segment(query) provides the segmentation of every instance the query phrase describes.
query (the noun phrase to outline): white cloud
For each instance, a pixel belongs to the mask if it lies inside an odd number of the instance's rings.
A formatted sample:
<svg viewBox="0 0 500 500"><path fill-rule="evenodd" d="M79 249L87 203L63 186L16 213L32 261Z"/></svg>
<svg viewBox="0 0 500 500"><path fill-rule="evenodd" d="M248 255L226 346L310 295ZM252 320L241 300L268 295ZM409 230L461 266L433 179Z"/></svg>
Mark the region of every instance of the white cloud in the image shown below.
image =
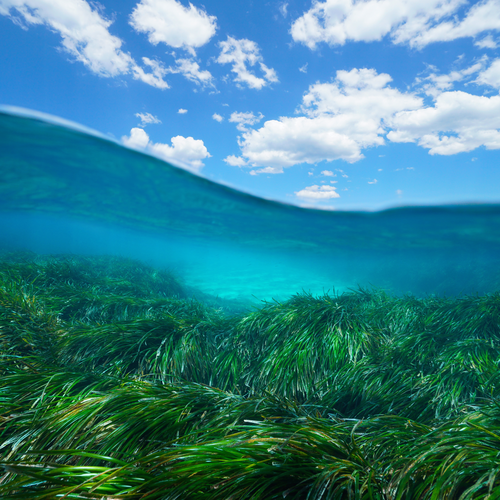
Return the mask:
<svg viewBox="0 0 500 500"><path fill-rule="evenodd" d="M378 182L377 179L373 179L372 181L368 181L368 184L376 184Z"/></svg>
<svg viewBox="0 0 500 500"><path fill-rule="evenodd" d="M500 58L493 61L489 68L480 73L476 81L476 83L487 85L491 86L495 88L500 88Z"/></svg>
<svg viewBox="0 0 500 500"><path fill-rule="evenodd" d="M141 0L134 9L130 17L130 24L136 31L147 34L149 42L155 45L162 42L171 47L187 49L194 56L194 49L206 45L215 33L217 28L216 17L210 16L204 11L191 4L187 8L175 0Z"/></svg>
<svg viewBox="0 0 500 500"><path fill-rule="evenodd" d="M282 174L284 170L280 167L266 167L259 169L250 171L250 175L269 174Z"/></svg>
<svg viewBox="0 0 500 500"><path fill-rule="evenodd" d="M327 116L352 115L357 120L363 117L367 120L375 120L378 124L381 119L385 119L401 109L415 109L421 106L422 100L414 95L401 92L388 86L392 79L387 73L377 74L376 70L363 68L349 71L339 70L333 83L317 83L310 86L308 91L303 98L303 104L300 109L310 117Z"/></svg>
<svg viewBox="0 0 500 500"><path fill-rule="evenodd" d="M232 72L236 75L234 79L235 82L246 84L249 88L259 89L273 82L278 82L275 70L267 67L264 63L258 47L256 43L250 40L244 39L237 40L229 36L227 40L220 42L221 52L217 60L219 64L232 64ZM264 77L257 77L253 72L248 69L248 65L254 67L257 63Z"/></svg>
<svg viewBox="0 0 500 500"><path fill-rule="evenodd" d="M309 87L298 110L303 115L296 117L282 117L278 120L268 120L258 129L245 128L255 123L242 120L239 129L243 132L238 142L248 166L280 169L302 163L314 164L323 161L343 160L352 163L363 158L363 149L385 144L385 137L393 142L412 142L429 150L430 154L449 155L473 150L481 146L491 149L500 149L500 96L479 96L460 91L449 91L455 82L471 79L473 75L478 75L475 82L500 88L500 59L496 60L484 71L487 59L483 58L471 66L445 75L432 74L424 80L424 90L435 99L433 105L425 106L422 98L413 93L404 93L390 87L391 76L384 74L378 74L372 69L354 69L350 71L337 71L336 79L329 83L315 83ZM341 172L342 177L349 177Z"/></svg>
<svg viewBox="0 0 500 500"><path fill-rule="evenodd" d="M38 0L0 0L1 14L9 15L11 9L15 9L22 18L16 17L18 22L29 24L44 24L61 35L63 48L78 60L82 62L94 72L103 76L114 76L128 72L132 62L131 57L120 50L123 41L109 33L108 28L112 22L101 17L97 11L92 9L87 2L80 0L56 0L49 2Z"/></svg>
<svg viewBox="0 0 500 500"><path fill-rule="evenodd" d="M330 45L342 45L349 41L363 41L367 42L380 40L389 34L395 44L406 43L413 47L422 47L433 42L454 40L463 37L475 37L487 30L500 30L500 0L485 0L472 4L462 0L366 0L362 1L342 0L313 1L313 6L292 24L291 33L294 40L314 49L318 43L324 42Z"/></svg>
<svg viewBox="0 0 500 500"><path fill-rule="evenodd" d="M189 80L199 85L206 86L213 86L212 79L213 81L213 77L208 70L200 70L199 64L192 59L176 59L176 66L170 67L167 70L168 73L178 73L182 74Z"/></svg>
<svg viewBox="0 0 500 500"><path fill-rule="evenodd" d="M149 124L158 124L163 123L156 117L149 113L136 113L135 116L141 119L141 126L143 127Z"/></svg>
<svg viewBox="0 0 500 500"><path fill-rule="evenodd" d="M175 164L193 172L199 172L204 165L202 160L211 156L209 153L202 140L196 140L191 137L176 136L171 138L172 145L151 142L146 132L140 128L132 128L130 135L122 137L122 141L126 146L137 149L144 150L149 153L162 159Z"/></svg>
<svg viewBox="0 0 500 500"><path fill-rule="evenodd" d="M390 123L393 130L386 136L393 142L415 142L419 145L429 150L429 154L449 155L472 150L484 145L487 149L500 149L500 96L478 96L459 91L443 92L435 98L434 106L419 109L399 112L393 118Z"/></svg>
<svg viewBox="0 0 500 500"><path fill-rule="evenodd" d="M239 142L243 154L252 166L288 167L304 162L311 164L325 160L330 161L342 159L351 163L363 158L361 149L384 144L385 122L399 111L417 109L422 106L422 100L414 95L400 92L387 86L391 79L389 75L379 74L370 69L354 69L350 71L337 71L337 77L333 83L317 83L310 86L308 91L304 96L300 110L306 116L294 117L282 117L278 120L267 121L259 130L246 130Z"/></svg>
<svg viewBox="0 0 500 500"><path fill-rule="evenodd" d="M134 64L132 68L132 72L135 79L138 79L154 87L162 89L169 88L169 85L163 79L163 78L167 72L166 70L159 61L152 60L146 57L142 58L144 64L150 67L152 71L151 73L145 73L143 69L138 66Z"/></svg>
<svg viewBox="0 0 500 500"><path fill-rule="evenodd" d="M218 113L214 113L212 116L213 119L220 123L221 122L225 119L219 114Z"/></svg>
<svg viewBox="0 0 500 500"><path fill-rule="evenodd" d="M449 0L449 3L455 7L454 12L447 15L445 20L432 26L428 22L423 30L418 30L418 25L412 30L398 30L396 41L409 41L411 46L421 47L434 42L451 41L459 38L468 37L474 37L486 31L493 30L500 30L500 0L484 0L473 4L467 12L463 19L458 18L458 11L464 3L457 0Z"/></svg>
<svg viewBox="0 0 500 500"><path fill-rule="evenodd" d="M251 126L261 121L264 116L261 112L257 117L253 112L233 112L229 118L229 122L237 123L237 129L241 131L247 131L247 126Z"/></svg>
<svg viewBox="0 0 500 500"><path fill-rule="evenodd" d="M151 147L152 152L165 159L168 161L180 162L181 166L183 164L190 170L198 172L204 165L202 160L211 156L209 153L202 140L196 140L192 137L175 136L171 138L172 147L166 144L155 143Z"/></svg>
<svg viewBox="0 0 500 500"><path fill-rule="evenodd" d="M487 63L488 58L484 56L477 62L468 68L453 71L448 74L440 74L432 73L423 79L417 79L417 83L424 82L428 82L423 85L423 89L427 94L435 97L443 91L452 89L455 82L459 82L464 80L481 71Z"/></svg>
<svg viewBox="0 0 500 500"><path fill-rule="evenodd" d="M240 157L236 157L235 155L229 155L229 156L224 159L224 160L228 165L233 166L241 167L246 165L248 163L244 159Z"/></svg>
<svg viewBox="0 0 500 500"><path fill-rule="evenodd" d="M325 176L335 177L336 175L333 171L325 170L324 170L320 173Z"/></svg>
<svg viewBox="0 0 500 500"><path fill-rule="evenodd" d="M336 192L336 188L332 186L324 185L323 186L313 185L314 186L309 186L295 193L296 196L303 199L314 200L325 200L334 198L338 198L341 196Z"/></svg>
<svg viewBox="0 0 500 500"><path fill-rule="evenodd" d="M306 63L301 67L300 66L299 71L303 73L307 73L307 69L308 63Z"/></svg>
<svg viewBox="0 0 500 500"><path fill-rule="evenodd" d="M280 12L284 18L286 18L288 13L287 8L288 10L288 3L286 2L284 2L280 4L279 8Z"/></svg>
<svg viewBox="0 0 500 500"><path fill-rule="evenodd" d="M141 128L132 128L131 131L130 136L126 136L122 137L122 142L127 146L131 148L140 149L144 149L148 146L149 142L149 137L147 133Z"/></svg>
<svg viewBox="0 0 500 500"><path fill-rule="evenodd" d="M492 35L488 35L483 38L483 39L474 41L474 45L479 48L484 49L494 49L498 47L498 45L497 41L493 39Z"/></svg>
<svg viewBox="0 0 500 500"><path fill-rule="evenodd" d="M121 50L122 42L119 38L111 34L108 29L112 22L104 18L84 0L32 0L0 0L0 14L6 15L22 26L37 25L44 25L61 36L63 49L76 60L82 63L94 73L104 77L114 77L126 74L132 74L134 78L161 89L168 88L168 84L162 79L161 68L148 75L143 68L139 67L131 56Z"/></svg>
<svg viewBox="0 0 500 500"><path fill-rule="evenodd" d="M185 114L189 111L186 109L181 108L178 110L178 114Z"/></svg>
<svg viewBox="0 0 500 500"><path fill-rule="evenodd" d="M240 144L243 155L255 166L289 167L296 164L305 162L310 163L315 163L324 159L331 160L339 158L354 161L360 158L359 149L353 140L333 129L330 118L324 118L310 119L305 117L293 118L283 117L279 120L267 121L259 130L251 130L244 132Z"/></svg>

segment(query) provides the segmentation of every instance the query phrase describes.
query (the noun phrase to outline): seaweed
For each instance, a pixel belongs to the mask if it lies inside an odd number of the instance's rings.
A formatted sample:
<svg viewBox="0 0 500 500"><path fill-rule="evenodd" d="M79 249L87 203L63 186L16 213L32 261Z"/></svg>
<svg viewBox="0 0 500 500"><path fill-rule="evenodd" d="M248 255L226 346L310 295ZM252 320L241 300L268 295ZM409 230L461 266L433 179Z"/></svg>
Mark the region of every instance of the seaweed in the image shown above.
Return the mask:
<svg viewBox="0 0 500 500"><path fill-rule="evenodd" d="M137 261L109 256L86 257L70 255L45 256L19 253L4 255L0 263L0 467L0 498L191 499L460 499L497 498L500 494L500 293L455 298L392 296L378 289L358 289L347 293L316 296L304 293L249 309L199 300L171 271L155 269Z"/></svg>

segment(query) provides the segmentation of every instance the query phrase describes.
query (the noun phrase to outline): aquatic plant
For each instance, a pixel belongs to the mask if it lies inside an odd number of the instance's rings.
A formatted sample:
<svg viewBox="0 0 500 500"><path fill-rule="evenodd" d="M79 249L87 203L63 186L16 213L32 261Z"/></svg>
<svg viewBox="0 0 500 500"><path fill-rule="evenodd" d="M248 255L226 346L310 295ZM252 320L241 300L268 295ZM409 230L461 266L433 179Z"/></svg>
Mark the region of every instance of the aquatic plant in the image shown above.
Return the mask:
<svg viewBox="0 0 500 500"><path fill-rule="evenodd" d="M393 296L381 291L361 289L339 295L313 296L302 292L283 302L270 302L235 315L193 299L173 275L131 260L111 257L46 256L9 254L0 263L0 437L0 498L193 499L456 499L497 498L500 493L500 293L456 298Z"/></svg>

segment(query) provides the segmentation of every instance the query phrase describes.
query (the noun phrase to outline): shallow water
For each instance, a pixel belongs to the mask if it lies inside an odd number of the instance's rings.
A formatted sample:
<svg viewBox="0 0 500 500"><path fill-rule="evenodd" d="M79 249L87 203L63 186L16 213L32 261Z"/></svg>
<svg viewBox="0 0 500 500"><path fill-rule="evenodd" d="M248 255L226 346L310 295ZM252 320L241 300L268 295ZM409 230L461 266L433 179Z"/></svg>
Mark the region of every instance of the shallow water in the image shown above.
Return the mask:
<svg viewBox="0 0 500 500"><path fill-rule="evenodd" d="M491 292L500 289L500 205L467 205L401 208L377 212L338 212L304 209L258 198L212 182L152 157L123 147L101 136L45 118L24 116L4 109L0 114L0 250L30 250L41 253L114 254L131 257L174 270L188 286L227 299L252 300L284 299L303 290L315 294L372 286L396 293L455 295Z"/></svg>

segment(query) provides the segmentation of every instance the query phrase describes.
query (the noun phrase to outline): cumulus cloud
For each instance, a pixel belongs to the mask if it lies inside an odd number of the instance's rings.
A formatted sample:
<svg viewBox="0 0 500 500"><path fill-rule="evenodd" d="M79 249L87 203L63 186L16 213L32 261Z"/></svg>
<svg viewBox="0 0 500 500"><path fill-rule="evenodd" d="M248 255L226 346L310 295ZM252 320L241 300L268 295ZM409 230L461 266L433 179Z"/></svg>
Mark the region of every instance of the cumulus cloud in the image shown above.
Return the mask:
<svg viewBox="0 0 500 500"><path fill-rule="evenodd" d="M308 200L326 200L334 198L339 198L340 196L337 192L335 187L326 185L321 186L317 185L312 185L314 186L309 186L295 193L297 197Z"/></svg>
<svg viewBox="0 0 500 500"><path fill-rule="evenodd" d="M144 150L153 155L182 167L193 172L199 172L204 165L202 160L211 156L209 153L202 140L196 140L191 137L176 136L171 138L171 146L167 144L151 142L147 133L142 128L132 128L129 136L122 137L122 141L126 146L137 149Z"/></svg>
<svg viewBox="0 0 500 500"><path fill-rule="evenodd" d="M212 116L213 119L220 123L221 122L225 119L219 114L218 113L214 113Z"/></svg>
<svg viewBox="0 0 500 500"><path fill-rule="evenodd" d="M313 1L313 6L292 24L291 33L294 40L314 49L318 43L324 42L330 45L342 45L349 41L363 41L367 42L380 40L387 35L391 36L393 43L399 44L404 43L420 48L430 43L441 41L449 41L464 37L475 37L486 31L500 30L500 0L485 0L472 4L463 0L371 0L358 1L339 0Z"/></svg>
<svg viewBox="0 0 500 500"><path fill-rule="evenodd" d="M325 170L324 170L320 173L325 176L335 177L336 175L333 171Z"/></svg>
<svg viewBox="0 0 500 500"><path fill-rule="evenodd" d="M178 114L185 114L189 111L186 109L181 108L178 110Z"/></svg>
<svg viewBox="0 0 500 500"><path fill-rule="evenodd" d="M261 112L257 117L253 112L233 112L228 120L233 123L237 123L237 129L241 131L246 131L248 126L252 126L261 121L264 116Z"/></svg>
<svg viewBox="0 0 500 500"><path fill-rule="evenodd" d="M483 145L488 149L500 149L500 95L490 97L473 95L461 91L443 92L435 98L434 105L420 109L404 111L395 114L390 123L392 130L386 135L392 142L416 142L419 146L429 149L429 154L449 155L473 150Z"/></svg>
<svg viewBox="0 0 500 500"><path fill-rule="evenodd" d="M192 137L175 136L171 138L172 147L166 144L155 143L151 147L152 152L168 161L178 162L182 165L186 165L189 170L198 172L204 165L202 160L211 156L209 153L202 140L196 140Z"/></svg>
<svg viewBox="0 0 500 500"><path fill-rule="evenodd" d="M235 74L234 81L240 84L244 84L251 88L259 89L273 82L279 82L275 70L267 67L264 63L257 44L251 40L245 39L238 40L228 36L227 40L219 43L221 52L216 61L221 64L232 64L231 71ZM257 76L248 67L254 67L258 65L262 74L261 78Z"/></svg>
<svg viewBox="0 0 500 500"><path fill-rule="evenodd" d="M412 94L401 92L388 86L391 79L388 74L377 74L373 69L354 69L350 71L338 71L335 81L331 83L317 83L310 86L299 109L305 116L293 117L282 117L278 120L266 121L260 129L244 131L239 143L243 154L251 166L277 167L282 168L305 162L311 164L325 160L330 161L342 159L351 163L363 158L361 149L384 144L385 122L399 111L418 109L422 106L422 99Z"/></svg>
<svg viewBox="0 0 500 500"><path fill-rule="evenodd" d="M200 70L200 67L198 63L192 59L181 59L175 59L176 66L169 67L167 70L168 73L179 73L185 76L189 80L199 85L204 86L213 86L213 77L208 70Z"/></svg>
<svg viewBox="0 0 500 500"><path fill-rule="evenodd" d="M145 126L149 124L158 124L163 123L156 117L149 113L136 113L135 116L139 118L140 118L141 122L140 126L144 127Z"/></svg>
<svg viewBox="0 0 500 500"><path fill-rule="evenodd" d="M259 129L249 129L243 121L239 129L243 132L239 140L242 156L250 167L263 167L277 170L303 163L314 164L321 161L343 160L352 163L362 159L364 149L385 144L386 138L393 142L411 142L429 150L430 155L449 155L472 150L482 146L491 149L500 149L500 96L479 96L460 91L449 90L455 82L469 80L476 74L476 82L500 89L500 59L495 60L486 70L487 59L483 58L469 67L443 75L433 73L424 80L423 90L434 99L433 105L425 106L422 98L415 93L403 92L390 87L391 77L366 68L347 71L338 71L333 82L312 84L304 96L298 110L303 116L287 117L266 121ZM339 170L343 178L348 176Z"/></svg>
<svg viewBox="0 0 500 500"><path fill-rule="evenodd" d="M204 11L190 4L186 7L176 0L141 0L134 9L130 17L130 25L138 32L147 34L149 42L155 45L162 43L175 48L184 48L194 55L195 49L208 43L215 33L217 28L216 17L209 15Z"/></svg>
<svg viewBox="0 0 500 500"><path fill-rule="evenodd" d="M240 145L243 154L253 166L268 165L275 167L288 167L301 163L313 164L324 160L331 161L338 159L343 159L349 162L355 162L362 158L360 151L360 145L343 131L338 131L338 125L333 117L319 117L315 118L301 117L283 117L278 120L271 120L266 122L261 129L244 132ZM373 135L372 127L364 127L365 133ZM362 135L362 125L357 129L358 135Z"/></svg>
<svg viewBox="0 0 500 500"><path fill-rule="evenodd" d="M127 146L131 148L138 149L144 149L148 146L149 142L149 137L147 133L141 128L132 128L131 131L130 136L126 136L122 137L122 142Z"/></svg>
<svg viewBox="0 0 500 500"><path fill-rule="evenodd" d="M224 160L228 165L233 166L241 167L246 165L246 160L240 157L236 157L235 155L229 155L229 156L224 159Z"/></svg>
<svg viewBox="0 0 500 500"><path fill-rule="evenodd" d="M373 69L362 68L349 71L339 70L333 83L317 83L310 86L308 91L303 98L303 103L300 110L310 117L326 116L330 117L351 114L356 120L362 117L379 122L401 109L414 109L420 107L422 102L421 98L409 93L404 93L392 88L388 85L393 79L386 73L379 74Z"/></svg>
<svg viewBox="0 0 500 500"><path fill-rule="evenodd" d="M163 77L161 66L155 67L144 60L145 64L153 68L152 73L146 73L134 60L130 55L121 50L122 41L108 31L111 22L103 17L84 0L51 0L50 2L42 0L0 0L0 14L10 16L16 23L25 27L32 25L44 25L61 36L63 49L76 60L83 63L90 71L103 77L114 77L130 73L134 78L161 89L169 88Z"/></svg>

